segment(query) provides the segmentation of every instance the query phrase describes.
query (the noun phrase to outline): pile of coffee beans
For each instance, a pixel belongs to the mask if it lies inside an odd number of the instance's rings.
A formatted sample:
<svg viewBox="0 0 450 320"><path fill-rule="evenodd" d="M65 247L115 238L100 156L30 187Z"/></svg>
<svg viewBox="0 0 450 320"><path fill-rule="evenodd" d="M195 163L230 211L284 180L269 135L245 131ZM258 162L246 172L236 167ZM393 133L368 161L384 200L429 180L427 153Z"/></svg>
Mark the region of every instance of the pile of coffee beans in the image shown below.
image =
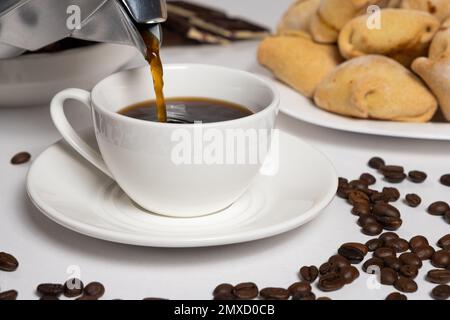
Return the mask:
<svg viewBox="0 0 450 320"><path fill-rule="evenodd" d="M13 165L18 165L26 163L31 159L31 155L27 152L19 152L11 158L10 163Z"/></svg>
<svg viewBox="0 0 450 320"><path fill-rule="evenodd" d="M105 287L101 283L97 282L92 282L85 286L82 281L76 278L71 278L63 284L51 283L45 283L38 285L36 290L38 295L40 296L40 300L59 300L59 296L63 295L68 298L77 298L77 300L97 300L103 296L105 292Z"/></svg>

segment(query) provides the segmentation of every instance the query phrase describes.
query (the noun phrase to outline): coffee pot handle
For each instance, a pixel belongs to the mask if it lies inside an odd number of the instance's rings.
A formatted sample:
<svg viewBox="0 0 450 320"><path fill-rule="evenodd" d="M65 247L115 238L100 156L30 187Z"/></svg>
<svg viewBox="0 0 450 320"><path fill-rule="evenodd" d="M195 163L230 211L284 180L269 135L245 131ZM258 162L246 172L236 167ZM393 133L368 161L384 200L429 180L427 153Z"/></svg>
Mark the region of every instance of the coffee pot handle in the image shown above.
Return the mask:
<svg viewBox="0 0 450 320"><path fill-rule="evenodd" d="M60 92L52 99L50 108L51 116L54 124L67 143L88 161L105 174L113 179L114 179L111 173L107 167L101 155L88 145L78 134L73 128L69 122L64 112L64 104L66 100L71 99L80 102L91 111L91 96L90 92L80 89L70 88L72 89L67 89Z"/></svg>

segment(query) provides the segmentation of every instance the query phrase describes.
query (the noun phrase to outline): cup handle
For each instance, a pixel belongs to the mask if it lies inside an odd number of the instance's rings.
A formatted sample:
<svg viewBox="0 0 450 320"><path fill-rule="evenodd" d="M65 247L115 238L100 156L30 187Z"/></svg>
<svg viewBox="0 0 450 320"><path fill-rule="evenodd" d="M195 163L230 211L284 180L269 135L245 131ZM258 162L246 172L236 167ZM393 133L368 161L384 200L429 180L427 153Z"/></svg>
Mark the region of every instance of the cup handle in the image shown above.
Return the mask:
<svg viewBox="0 0 450 320"><path fill-rule="evenodd" d="M90 110L91 110L91 103L90 92L80 89L66 89L55 95L51 102L50 110L52 121L67 143L88 161L109 177L114 179L106 165L101 155L93 149L78 135L69 122L64 112L64 102L69 99L72 99L80 102Z"/></svg>

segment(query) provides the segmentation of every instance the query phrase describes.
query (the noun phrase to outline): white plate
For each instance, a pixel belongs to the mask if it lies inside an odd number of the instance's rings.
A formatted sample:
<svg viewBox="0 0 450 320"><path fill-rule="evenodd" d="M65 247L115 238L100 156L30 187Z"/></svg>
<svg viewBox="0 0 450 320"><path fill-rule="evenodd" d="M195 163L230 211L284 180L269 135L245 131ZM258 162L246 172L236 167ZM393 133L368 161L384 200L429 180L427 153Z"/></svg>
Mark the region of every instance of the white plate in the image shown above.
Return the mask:
<svg viewBox="0 0 450 320"><path fill-rule="evenodd" d="M292 117L315 125L345 131L366 134L408 138L441 140L450 140L450 123L407 123L384 121L357 119L342 116L325 111L315 106L313 102L287 86L276 81L272 80L277 86L279 90L281 98L280 110L284 113Z"/></svg>
<svg viewBox="0 0 450 320"><path fill-rule="evenodd" d="M27 191L32 202L48 217L63 226L80 233L97 238L127 244L157 247L193 247L222 245L249 241L273 236L295 228L309 221L318 215L334 197L337 186L337 174L330 162L324 155L305 143L300 139L280 131L279 148L280 152L278 174L271 176L258 176L249 189L241 198L227 209L219 213L204 217L194 218L170 218L152 214L137 207L114 182L94 168L61 141L45 150L32 164L27 179ZM88 135L91 142L95 139Z"/></svg>
<svg viewBox="0 0 450 320"><path fill-rule="evenodd" d="M94 45L52 53L31 54L9 59L0 59L0 107L15 107L48 104L53 96L58 92L69 87L83 88L89 90L100 80L122 68L140 54L135 48L129 46L112 44L94 44Z"/></svg>

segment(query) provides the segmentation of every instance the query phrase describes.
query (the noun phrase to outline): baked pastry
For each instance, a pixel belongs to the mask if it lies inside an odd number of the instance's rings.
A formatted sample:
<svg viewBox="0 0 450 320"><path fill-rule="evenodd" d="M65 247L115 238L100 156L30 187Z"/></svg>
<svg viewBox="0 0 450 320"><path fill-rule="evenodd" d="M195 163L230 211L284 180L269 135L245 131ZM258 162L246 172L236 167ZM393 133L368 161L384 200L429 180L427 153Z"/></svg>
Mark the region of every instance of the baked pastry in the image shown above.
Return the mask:
<svg viewBox="0 0 450 320"><path fill-rule="evenodd" d="M450 18L445 21L444 22L439 30L436 34L431 43L429 53L429 58L432 59L436 59L444 53L448 51L450 51Z"/></svg>
<svg viewBox="0 0 450 320"><path fill-rule="evenodd" d="M298 0L288 8L282 19L278 25L277 30L278 33L283 33L281 32L292 30L310 32L311 17L314 15L318 8L321 0Z"/></svg>
<svg viewBox="0 0 450 320"><path fill-rule="evenodd" d="M432 118L437 109L437 103L435 98L425 85L411 72L396 61L386 57L377 55L366 55L345 62L328 75L317 87L314 98L316 105L325 110L346 116L408 122L427 122Z"/></svg>
<svg viewBox="0 0 450 320"><path fill-rule="evenodd" d="M400 6L401 8L413 10L418 10L427 12L433 15L441 21L443 21L450 16L450 0L402 0Z"/></svg>
<svg viewBox="0 0 450 320"><path fill-rule="evenodd" d="M440 27L440 21L429 13L414 10L394 9L384 9L380 11L381 19L381 28L369 29L367 25L368 15L361 16L353 19L346 24L339 35L339 48L342 55L348 59L368 54L378 54L390 57L408 67L414 59L420 56L426 56L428 48L433 37Z"/></svg>
<svg viewBox="0 0 450 320"><path fill-rule="evenodd" d="M388 0L321 0L320 5L316 13L312 18L310 28L313 39L318 42L325 43L334 43L337 41L339 33L346 23L355 17L360 15L366 13L368 7L372 5L376 5L382 8L387 7L390 1Z"/></svg>
<svg viewBox="0 0 450 320"><path fill-rule="evenodd" d="M258 51L258 59L261 64L271 70L277 78L294 88L307 97L312 97L316 87L322 80L327 75L342 61L337 48L335 45L326 45L315 43L308 34L299 31L297 32L287 32L279 35L268 37L261 42Z"/></svg>

